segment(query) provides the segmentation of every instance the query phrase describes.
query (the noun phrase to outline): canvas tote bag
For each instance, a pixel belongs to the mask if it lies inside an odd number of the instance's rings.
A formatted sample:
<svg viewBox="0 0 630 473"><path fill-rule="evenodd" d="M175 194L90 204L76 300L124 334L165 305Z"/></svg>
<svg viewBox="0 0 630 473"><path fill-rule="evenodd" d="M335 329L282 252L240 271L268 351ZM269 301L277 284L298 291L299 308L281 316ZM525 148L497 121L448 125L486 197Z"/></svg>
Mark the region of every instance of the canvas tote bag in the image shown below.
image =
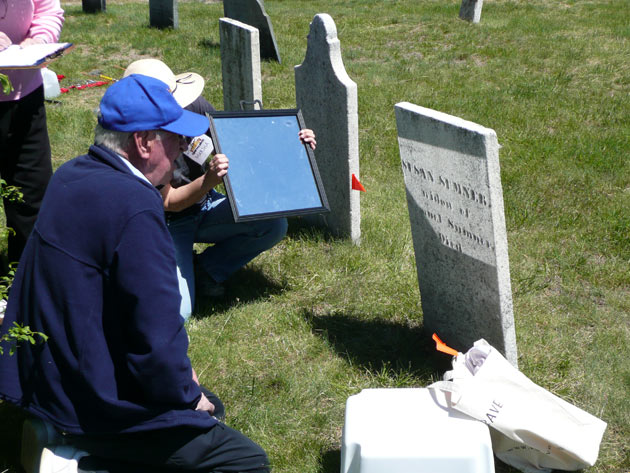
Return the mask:
<svg viewBox="0 0 630 473"><path fill-rule="evenodd" d="M447 406L485 423L490 426L494 454L502 461L524 472L539 472L553 469L576 470L591 466L596 462L602 437L607 425L603 421L554 395L533 382L512 365L495 349L481 338L466 354L459 353L453 360L453 369L445 373L443 380L428 387L445 400Z"/></svg>

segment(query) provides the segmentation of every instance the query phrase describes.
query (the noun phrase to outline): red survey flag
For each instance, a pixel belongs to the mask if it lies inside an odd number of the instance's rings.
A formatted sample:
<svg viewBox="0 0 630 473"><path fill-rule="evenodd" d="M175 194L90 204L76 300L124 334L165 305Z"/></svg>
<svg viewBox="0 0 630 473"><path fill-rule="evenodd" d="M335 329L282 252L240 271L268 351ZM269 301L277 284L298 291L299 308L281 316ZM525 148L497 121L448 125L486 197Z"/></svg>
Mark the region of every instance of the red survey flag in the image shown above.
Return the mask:
<svg viewBox="0 0 630 473"><path fill-rule="evenodd" d="M366 191L364 187L361 183L356 177L355 174L352 174L352 189L364 192L366 192Z"/></svg>

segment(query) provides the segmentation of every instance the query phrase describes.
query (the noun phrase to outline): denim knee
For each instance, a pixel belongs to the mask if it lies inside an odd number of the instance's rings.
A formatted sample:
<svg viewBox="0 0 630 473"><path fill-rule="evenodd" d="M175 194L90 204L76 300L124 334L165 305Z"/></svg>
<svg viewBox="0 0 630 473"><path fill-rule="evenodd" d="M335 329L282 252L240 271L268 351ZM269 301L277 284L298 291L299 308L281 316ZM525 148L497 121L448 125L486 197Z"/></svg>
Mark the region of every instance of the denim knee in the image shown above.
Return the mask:
<svg viewBox="0 0 630 473"><path fill-rule="evenodd" d="M280 218L273 220L271 220L272 224L268 234L271 242L270 248L275 245L283 239L286 235L288 228L288 222L286 218Z"/></svg>

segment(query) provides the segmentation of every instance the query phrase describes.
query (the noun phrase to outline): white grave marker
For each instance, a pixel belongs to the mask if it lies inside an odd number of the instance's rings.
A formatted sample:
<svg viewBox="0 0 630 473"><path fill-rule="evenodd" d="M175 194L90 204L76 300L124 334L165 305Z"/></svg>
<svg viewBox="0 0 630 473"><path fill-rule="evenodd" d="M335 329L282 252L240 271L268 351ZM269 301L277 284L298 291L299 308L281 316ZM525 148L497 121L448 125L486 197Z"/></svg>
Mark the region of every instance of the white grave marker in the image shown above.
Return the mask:
<svg viewBox="0 0 630 473"><path fill-rule="evenodd" d="M352 189L352 174L359 178L358 107L357 85L349 77L343 64L336 26L332 18L326 14L317 14L311 23L305 60L301 65L295 67L296 97L297 106L301 109L306 125L316 133L317 147L315 155L331 210L328 215L304 217L309 221L327 226L334 235L348 237L358 244L360 240L360 207L359 192Z"/></svg>
<svg viewBox="0 0 630 473"><path fill-rule="evenodd" d="M395 106L400 154L405 183L425 326L429 333L435 332L448 344L461 352L467 351L477 339L483 338L500 351L516 366L517 356L503 199L499 165L499 147L494 130L439 112L404 102Z"/></svg>
<svg viewBox="0 0 630 473"><path fill-rule="evenodd" d="M262 101L262 89L259 42L259 31L251 26L229 18L220 18L220 33L224 111L236 111L241 110L240 101L246 102L243 110L250 110L260 108L253 103L257 100Z"/></svg>

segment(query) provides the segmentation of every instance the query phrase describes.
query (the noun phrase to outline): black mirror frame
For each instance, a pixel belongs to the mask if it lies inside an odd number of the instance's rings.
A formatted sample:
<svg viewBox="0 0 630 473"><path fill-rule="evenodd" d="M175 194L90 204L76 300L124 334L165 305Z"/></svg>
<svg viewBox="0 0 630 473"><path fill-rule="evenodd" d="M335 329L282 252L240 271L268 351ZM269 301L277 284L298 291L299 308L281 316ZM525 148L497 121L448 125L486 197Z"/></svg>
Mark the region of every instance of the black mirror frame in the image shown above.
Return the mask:
<svg viewBox="0 0 630 473"><path fill-rule="evenodd" d="M321 206L259 213L253 214L241 215L236 204L234 189L231 183L229 169L223 180L235 223L241 222L283 217L323 213L328 213L330 209L312 149L308 145L303 144L306 151L312 174L314 184L318 192ZM232 111L214 111L210 113L210 134L217 154L221 153L221 140L215 125L215 121L224 118L275 117L294 117L300 130L305 127L300 109L264 109L262 110Z"/></svg>

